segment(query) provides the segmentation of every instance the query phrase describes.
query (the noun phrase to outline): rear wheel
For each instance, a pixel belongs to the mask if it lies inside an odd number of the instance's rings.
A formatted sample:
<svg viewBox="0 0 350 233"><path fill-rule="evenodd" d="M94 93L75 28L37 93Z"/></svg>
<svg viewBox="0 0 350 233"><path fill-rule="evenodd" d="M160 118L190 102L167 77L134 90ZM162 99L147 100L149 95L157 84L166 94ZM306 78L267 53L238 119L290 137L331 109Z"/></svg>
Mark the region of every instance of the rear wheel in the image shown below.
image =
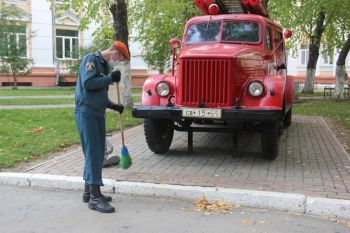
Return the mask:
<svg viewBox="0 0 350 233"><path fill-rule="evenodd" d="M262 126L261 139L262 153L264 157L270 160L275 160L278 154L278 146L279 138L278 133L279 135L279 123L266 123Z"/></svg>
<svg viewBox="0 0 350 233"><path fill-rule="evenodd" d="M146 118L144 121L144 130L147 144L151 151L152 151L157 154L162 154L168 152L171 144L172 142L174 130L174 123L172 120L154 119L150 119Z"/></svg>
<svg viewBox="0 0 350 233"><path fill-rule="evenodd" d="M285 116L283 123L283 124L285 128L290 126L292 121L292 108L290 108L290 109Z"/></svg>

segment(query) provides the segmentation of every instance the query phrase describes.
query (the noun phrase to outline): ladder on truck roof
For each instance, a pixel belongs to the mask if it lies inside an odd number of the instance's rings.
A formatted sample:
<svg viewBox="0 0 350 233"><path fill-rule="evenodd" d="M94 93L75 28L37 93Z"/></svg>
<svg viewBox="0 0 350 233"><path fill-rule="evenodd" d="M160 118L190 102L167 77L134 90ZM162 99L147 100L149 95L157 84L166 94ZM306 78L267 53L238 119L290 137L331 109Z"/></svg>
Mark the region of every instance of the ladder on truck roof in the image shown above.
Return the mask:
<svg viewBox="0 0 350 233"><path fill-rule="evenodd" d="M219 5L220 11L221 9L223 13L228 14L233 14L246 13L242 6L242 1L240 0L218 0L215 2Z"/></svg>
<svg viewBox="0 0 350 233"><path fill-rule="evenodd" d="M195 4L203 13L207 15L228 14L234 14L247 13L259 15L266 17L269 17L266 5L267 0L195 0Z"/></svg>

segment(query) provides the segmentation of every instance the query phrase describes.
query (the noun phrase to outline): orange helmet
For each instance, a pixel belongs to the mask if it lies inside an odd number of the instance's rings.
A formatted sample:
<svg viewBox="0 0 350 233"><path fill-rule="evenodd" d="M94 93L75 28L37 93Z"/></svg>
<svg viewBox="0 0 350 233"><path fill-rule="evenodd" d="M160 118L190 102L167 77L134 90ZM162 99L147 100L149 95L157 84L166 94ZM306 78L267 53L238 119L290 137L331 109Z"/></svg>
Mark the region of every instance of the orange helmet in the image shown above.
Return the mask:
<svg viewBox="0 0 350 233"><path fill-rule="evenodd" d="M114 41L113 44L124 56L127 60L130 60L130 55L127 47L123 42L119 41Z"/></svg>

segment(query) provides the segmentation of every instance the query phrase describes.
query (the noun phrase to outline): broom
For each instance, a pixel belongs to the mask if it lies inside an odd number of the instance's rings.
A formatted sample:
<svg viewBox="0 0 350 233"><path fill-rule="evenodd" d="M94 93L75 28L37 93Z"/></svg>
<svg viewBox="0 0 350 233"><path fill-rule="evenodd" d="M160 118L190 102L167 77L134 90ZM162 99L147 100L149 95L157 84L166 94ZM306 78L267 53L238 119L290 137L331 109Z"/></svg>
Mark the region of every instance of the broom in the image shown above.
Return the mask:
<svg viewBox="0 0 350 233"><path fill-rule="evenodd" d="M124 134L123 117L123 116L120 112L119 116L120 122L120 129L122 141L121 155L119 164L122 169L128 169L132 164L132 160L130 155L129 154L127 147L125 145ZM121 102L120 98L119 83L117 83L117 90L118 104L122 103Z"/></svg>

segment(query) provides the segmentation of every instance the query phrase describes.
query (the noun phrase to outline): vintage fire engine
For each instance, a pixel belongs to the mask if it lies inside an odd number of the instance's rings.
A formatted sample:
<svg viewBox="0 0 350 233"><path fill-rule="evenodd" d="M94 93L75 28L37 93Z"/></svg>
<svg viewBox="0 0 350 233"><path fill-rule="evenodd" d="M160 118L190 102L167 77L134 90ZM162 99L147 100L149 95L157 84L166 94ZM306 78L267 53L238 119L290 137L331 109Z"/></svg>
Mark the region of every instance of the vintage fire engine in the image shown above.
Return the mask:
<svg viewBox="0 0 350 233"><path fill-rule="evenodd" d="M236 149L238 133L245 129L261 131L261 146L263 156L268 159L273 159L277 158L279 137L284 127L288 127L291 123L293 91L293 78L287 74L284 40L292 35L291 30L284 30L275 22L269 18L266 8L262 0L196 0L195 4L205 15L192 18L186 24L182 40L174 38L169 43L173 51L173 60L172 75L155 75L148 78L143 87L141 105L133 107L133 117L144 118L144 130L147 143L150 149L156 154L167 153L172 142L174 130L188 132L188 149L192 152L193 132L221 132L233 134L233 145Z"/></svg>

